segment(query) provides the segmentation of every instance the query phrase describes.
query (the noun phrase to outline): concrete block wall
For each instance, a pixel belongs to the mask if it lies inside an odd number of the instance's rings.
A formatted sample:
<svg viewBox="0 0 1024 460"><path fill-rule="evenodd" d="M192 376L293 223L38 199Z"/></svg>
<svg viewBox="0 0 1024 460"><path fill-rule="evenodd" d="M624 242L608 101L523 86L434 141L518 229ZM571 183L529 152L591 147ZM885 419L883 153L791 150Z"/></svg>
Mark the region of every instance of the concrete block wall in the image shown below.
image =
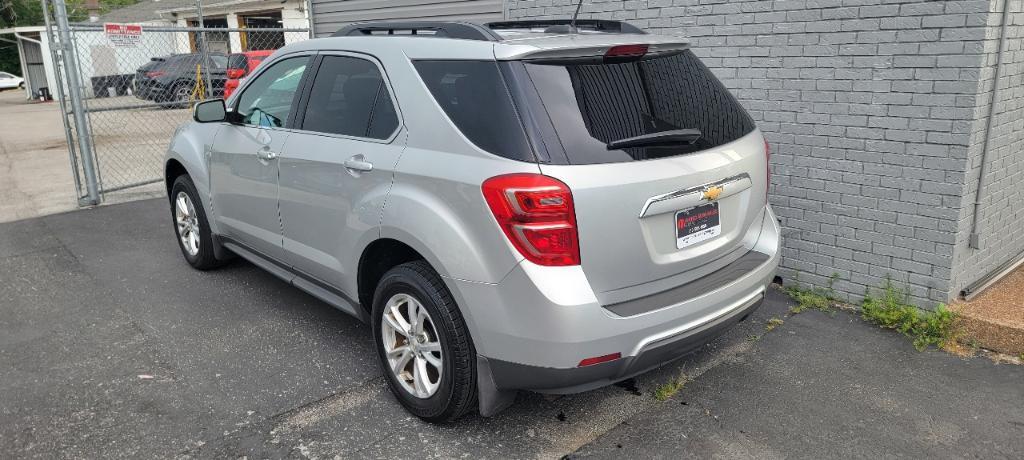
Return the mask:
<svg viewBox="0 0 1024 460"><path fill-rule="evenodd" d="M976 148L978 120L988 113L983 89L978 90L983 68L991 59L992 6L989 0L938 1L890 0L586 0L580 17L626 20L653 32L688 36L696 52L751 112L773 147L771 201L784 225L783 277L823 285L832 274L840 275L835 287L848 301L858 302L868 288L880 286L888 276L909 288L913 302L928 309L955 296L954 250L960 243L968 160ZM506 16L511 19L570 16L576 0L506 0Z"/></svg>
<svg viewBox="0 0 1024 460"><path fill-rule="evenodd" d="M956 292L996 269L1001 265L1024 252L1024 0L993 0L990 5L990 16L984 32L984 61L981 65L978 103L981 115L974 126L969 150L968 171L959 222L960 231L955 248L951 290ZM992 101L1004 3L1009 7L1007 42L1003 54L1003 61L988 153L984 160L988 163L985 191L982 196L978 224L981 247L977 249L969 247L969 242L976 192L980 175L988 117L988 107Z"/></svg>

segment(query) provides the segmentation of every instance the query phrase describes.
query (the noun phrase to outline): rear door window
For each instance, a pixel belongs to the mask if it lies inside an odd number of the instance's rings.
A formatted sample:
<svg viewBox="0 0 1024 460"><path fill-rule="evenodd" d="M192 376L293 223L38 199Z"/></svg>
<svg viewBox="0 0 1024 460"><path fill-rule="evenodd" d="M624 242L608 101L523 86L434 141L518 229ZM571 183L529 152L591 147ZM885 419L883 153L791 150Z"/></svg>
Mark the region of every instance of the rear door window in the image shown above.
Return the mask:
<svg viewBox="0 0 1024 460"><path fill-rule="evenodd" d="M425 60L415 62L415 67L434 98L461 133L480 149L503 157L525 161L535 161L534 155L496 61L473 61Z"/></svg>
<svg viewBox="0 0 1024 460"><path fill-rule="evenodd" d="M398 120L394 105L384 80L376 64L366 59L344 56L324 56L314 79L302 125L303 130L357 137L387 139L398 127Z"/></svg>
<svg viewBox="0 0 1024 460"><path fill-rule="evenodd" d="M753 120L715 76L699 60L690 50L677 54L629 62L606 64L560 64L526 63L525 67L537 90L552 124L571 164L615 163L668 157L709 149L737 140L755 129ZM698 129L702 135L691 145L653 146L612 149L606 145L614 141L638 136L679 129Z"/></svg>

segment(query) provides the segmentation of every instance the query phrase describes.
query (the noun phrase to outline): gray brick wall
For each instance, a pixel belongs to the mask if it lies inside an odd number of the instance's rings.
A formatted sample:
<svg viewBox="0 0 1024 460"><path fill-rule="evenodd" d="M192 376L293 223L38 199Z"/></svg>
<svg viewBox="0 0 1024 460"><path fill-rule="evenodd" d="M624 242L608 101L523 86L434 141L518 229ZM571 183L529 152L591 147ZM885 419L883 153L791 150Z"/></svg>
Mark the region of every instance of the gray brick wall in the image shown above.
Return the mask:
<svg viewBox="0 0 1024 460"><path fill-rule="evenodd" d="M987 104L999 15L991 13L1003 0L925 1L863 0L587 0L580 17L625 20L656 33L689 36L695 51L752 113L773 148L772 204L784 223L783 276L821 285L835 272L842 278L835 286L849 301L859 301L866 288L881 285L887 276L909 287L914 302L927 308L949 300L960 290L967 269L993 266L1002 255L991 251L966 251L962 227L974 198L965 195L977 173L978 143ZM999 167L992 169L993 183L985 212L988 236L1000 225L1021 225L1022 213L1011 204L1021 202L1021 88L1003 93L998 133ZM506 0L507 18L565 17L572 14L576 0ZM1003 79L1006 85L1021 86L1018 42L1013 74ZM1024 245L1019 231L1013 236L1001 236L998 244Z"/></svg>
<svg viewBox="0 0 1024 460"><path fill-rule="evenodd" d="M958 292L1013 257L1024 252L1024 1L1013 0L1009 2L1010 14L1007 45L1003 55L1003 66L999 84L1000 90L989 148L986 187L979 216L980 249L972 249L968 245L973 209L980 172L986 126L994 81L1001 24L1002 1L993 2L989 21L985 33L983 64L981 68L978 98L980 116L972 131L965 191L961 207L959 226L961 230L956 243L952 273L952 291Z"/></svg>

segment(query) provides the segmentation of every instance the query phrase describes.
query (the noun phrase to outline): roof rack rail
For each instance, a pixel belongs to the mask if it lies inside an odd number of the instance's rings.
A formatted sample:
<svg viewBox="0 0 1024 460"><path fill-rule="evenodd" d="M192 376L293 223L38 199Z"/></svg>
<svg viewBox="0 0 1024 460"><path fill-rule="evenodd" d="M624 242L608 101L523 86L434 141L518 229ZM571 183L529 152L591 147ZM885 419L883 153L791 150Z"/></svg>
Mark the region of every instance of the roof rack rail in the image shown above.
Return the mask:
<svg viewBox="0 0 1024 460"><path fill-rule="evenodd" d="M591 19L577 19L574 24L577 29L590 30L600 32L634 34L647 34L643 30L631 24L622 21ZM570 26L574 22L570 19L548 19L544 20L523 20L490 22L485 25L493 30L528 29L543 27L550 28L557 26ZM556 29L551 32L564 32L569 30L562 27Z"/></svg>
<svg viewBox="0 0 1024 460"><path fill-rule="evenodd" d="M449 38L488 41L498 41L502 38L490 29L479 24L464 22L434 21L420 21L402 22L382 21L380 22L367 22L350 24L335 32L331 37L354 36L404 36L415 35L428 37Z"/></svg>

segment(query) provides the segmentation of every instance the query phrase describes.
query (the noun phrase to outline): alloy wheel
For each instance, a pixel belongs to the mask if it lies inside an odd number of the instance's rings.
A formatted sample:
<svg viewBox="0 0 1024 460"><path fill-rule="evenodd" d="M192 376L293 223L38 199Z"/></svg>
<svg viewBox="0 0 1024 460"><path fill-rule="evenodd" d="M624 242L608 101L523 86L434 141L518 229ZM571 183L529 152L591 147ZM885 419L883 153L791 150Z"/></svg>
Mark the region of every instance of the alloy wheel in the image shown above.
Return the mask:
<svg viewBox="0 0 1024 460"><path fill-rule="evenodd" d="M185 102L189 101L192 93L192 89L187 86L183 85L176 88L175 93L174 100L178 102Z"/></svg>
<svg viewBox="0 0 1024 460"><path fill-rule="evenodd" d="M193 257L198 255L200 246L199 224L195 208L188 194L184 192L179 192L175 199L175 222L180 241L188 254Z"/></svg>
<svg viewBox="0 0 1024 460"><path fill-rule="evenodd" d="M384 308L381 325L383 345L389 369L405 391L418 398L425 399L435 394L439 388L443 369L443 354L436 327L428 311L416 298L406 294L396 294L389 299Z"/></svg>

